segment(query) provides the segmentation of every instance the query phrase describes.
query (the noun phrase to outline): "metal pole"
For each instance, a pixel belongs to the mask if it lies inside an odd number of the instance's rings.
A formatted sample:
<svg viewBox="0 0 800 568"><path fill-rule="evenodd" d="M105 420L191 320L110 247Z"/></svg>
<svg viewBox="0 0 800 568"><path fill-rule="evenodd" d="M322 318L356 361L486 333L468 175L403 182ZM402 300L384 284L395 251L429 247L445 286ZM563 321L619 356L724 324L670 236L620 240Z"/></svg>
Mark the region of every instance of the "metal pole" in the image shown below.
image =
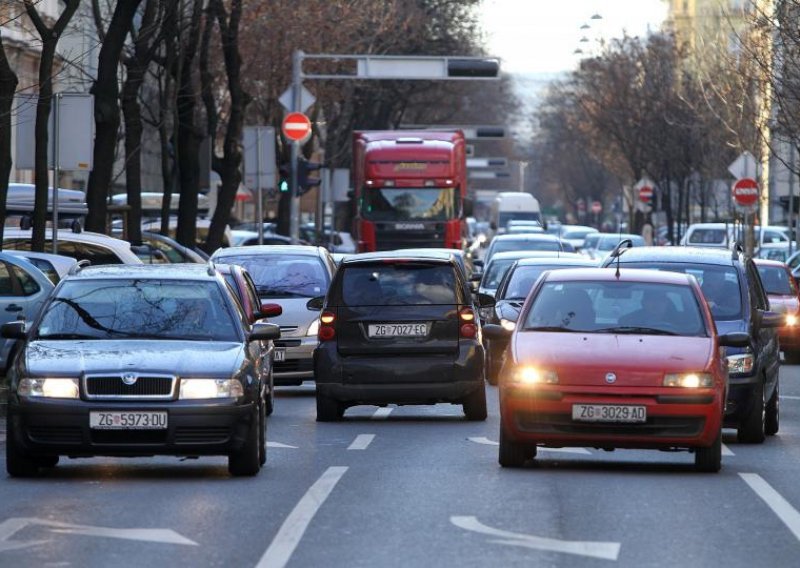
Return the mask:
<svg viewBox="0 0 800 568"><path fill-rule="evenodd" d="M261 142L262 128L257 126L256 131L256 149L257 153L256 158L256 177L257 199L255 215L256 213L256 223L258 235L258 244L263 245L264 232L263 229L263 197L261 179L262 166L261 162L262 158L262 146Z"/></svg>
<svg viewBox="0 0 800 568"><path fill-rule="evenodd" d="M290 236L292 244L297 244L299 240L300 201L298 183L298 162L300 151L300 146L299 142L293 142L291 148L291 154L290 215ZM293 54L292 77L292 87L293 91L292 110L295 112L301 112L301 89L302 85L301 72L303 52L299 50L295 50Z"/></svg>
<svg viewBox="0 0 800 568"><path fill-rule="evenodd" d="M315 224L317 235L321 238L324 232L324 222L325 198L329 190L329 172L328 168L320 168L320 176L321 182L318 187L317 200L317 206Z"/></svg>
<svg viewBox="0 0 800 568"><path fill-rule="evenodd" d="M58 193L60 173L59 164L59 109L62 93L56 93L54 102L53 123L53 158L54 174L52 196L52 250L53 254L58 254L58 203L59 205Z"/></svg>
<svg viewBox="0 0 800 568"><path fill-rule="evenodd" d="M798 231L797 222L797 216L795 212L795 178L796 174L794 172L796 157L796 148L793 139L790 143L790 165L788 169L789 177L789 190L790 194L789 203L789 224L790 228L789 251L789 255L793 254L793 250L797 236ZM792 229L794 232L794 238L792 238L791 233Z"/></svg>

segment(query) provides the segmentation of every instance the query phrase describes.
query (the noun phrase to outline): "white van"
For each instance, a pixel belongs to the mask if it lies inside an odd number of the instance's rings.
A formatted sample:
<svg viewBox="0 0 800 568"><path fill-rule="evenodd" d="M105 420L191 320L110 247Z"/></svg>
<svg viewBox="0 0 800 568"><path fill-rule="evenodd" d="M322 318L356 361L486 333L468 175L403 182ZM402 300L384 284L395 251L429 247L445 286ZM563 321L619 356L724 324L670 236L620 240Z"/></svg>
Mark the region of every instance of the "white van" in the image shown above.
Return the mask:
<svg viewBox="0 0 800 568"><path fill-rule="evenodd" d="M729 248L730 244L737 241L744 242L743 226L726 223L697 223L689 226L679 244L686 246ZM765 244L771 244L775 245L784 243L788 245L790 239L789 228L780 226L755 226L755 232L757 248Z"/></svg>
<svg viewBox="0 0 800 568"><path fill-rule="evenodd" d="M490 226L495 235L506 233L509 221L514 220L522 220L542 222L542 218L540 206L538 201L533 195L523 192L499 192L492 203L490 213Z"/></svg>

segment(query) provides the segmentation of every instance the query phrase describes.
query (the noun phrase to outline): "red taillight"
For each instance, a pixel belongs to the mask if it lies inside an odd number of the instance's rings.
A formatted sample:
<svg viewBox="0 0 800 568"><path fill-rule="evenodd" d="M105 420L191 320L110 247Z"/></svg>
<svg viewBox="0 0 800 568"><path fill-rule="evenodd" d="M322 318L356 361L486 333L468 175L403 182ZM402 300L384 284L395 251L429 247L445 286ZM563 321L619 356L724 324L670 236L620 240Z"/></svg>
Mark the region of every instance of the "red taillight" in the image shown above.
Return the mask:
<svg viewBox="0 0 800 568"><path fill-rule="evenodd" d="M460 329L459 327L460 337L470 339L475 338L477 334L477 326L475 322L476 318L474 310L466 307L459 310Z"/></svg>
<svg viewBox="0 0 800 568"><path fill-rule="evenodd" d="M460 336L463 338L471 339L476 337L477 333L477 326L474 324L462 324L460 328Z"/></svg>
<svg viewBox="0 0 800 568"><path fill-rule="evenodd" d="M336 333L335 332L334 323L336 318L334 313L329 311L323 311L320 316L320 325L318 333L318 339L321 341L329 341L335 338Z"/></svg>

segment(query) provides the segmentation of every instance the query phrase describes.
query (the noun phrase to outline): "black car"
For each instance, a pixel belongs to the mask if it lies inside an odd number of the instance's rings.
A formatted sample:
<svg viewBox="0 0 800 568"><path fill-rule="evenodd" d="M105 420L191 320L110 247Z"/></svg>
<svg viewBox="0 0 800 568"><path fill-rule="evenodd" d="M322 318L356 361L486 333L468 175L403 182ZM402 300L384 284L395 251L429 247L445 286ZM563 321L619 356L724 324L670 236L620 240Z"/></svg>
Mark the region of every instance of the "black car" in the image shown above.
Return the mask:
<svg viewBox="0 0 800 568"><path fill-rule="evenodd" d="M546 271L568 268L589 267L597 267L597 262L578 255L569 254L561 258L554 257L521 259L514 262L502 278L494 296L494 306L481 308L481 321L490 324L498 324L509 330L513 330L524 302L539 277ZM484 341L487 355L486 372L487 381L493 385L497 384L504 354L508 346L508 338L488 340L484 335Z"/></svg>
<svg viewBox="0 0 800 568"><path fill-rule="evenodd" d="M255 475L266 460L265 405L271 376L271 341L280 337L278 325L252 323L228 291L221 275L213 267L196 264L89 267L63 279L28 330L24 321L4 324L1 334L26 341L11 366L7 424L6 463L10 476L27 476L57 464L60 457L176 455L180 456L225 455L232 475Z"/></svg>
<svg viewBox="0 0 800 568"><path fill-rule="evenodd" d="M322 307L320 317L319 344L314 353L314 368L317 385L317 421L331 421L341 419L347 407L362 404L431 404L443 402L462 405L468 420L486 420L487 412L484 382L484 350L481 343L480 330L468 285L453 254L443 258L399 252L357 254L346 258L341 264L324 301L320 298L310 301Z"/></svg>
<svg viewBox="0 0 800 568"><path fill-rule="evenodd" d="M687 273L695 276L700 284L720 335L735 332L747 332L751 337L751 346L743 348L728 347L726 352L729 374L729 386L724 423L725 427L736 428L739 442L762 443L767 435L774 435L779 430L779 375L780 359L777 329L782 323L782 318L769 310L769 302L753 259L745 258L738 250L686 247L637 247L616 249L603 263L612 268L619 262L621 268L647 268Z"/></svg>

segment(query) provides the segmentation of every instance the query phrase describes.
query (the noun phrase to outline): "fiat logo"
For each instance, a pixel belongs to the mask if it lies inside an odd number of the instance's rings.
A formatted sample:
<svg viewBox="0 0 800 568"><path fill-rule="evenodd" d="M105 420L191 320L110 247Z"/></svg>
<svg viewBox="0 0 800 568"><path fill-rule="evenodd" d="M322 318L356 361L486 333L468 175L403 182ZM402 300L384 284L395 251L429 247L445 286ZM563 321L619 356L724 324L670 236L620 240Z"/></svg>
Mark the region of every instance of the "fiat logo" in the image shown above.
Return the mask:
<svg viewBox="0 0 800 568"><path fill-rule="evenodd" d="M608 384L612 384L616 382L617 376L613 373L607 373L605 376L605 380Z"/></svg>
<svg viewBox="0 0 800 568"><path fill-rule="evenodd" d="M135 374L131 373L127 373L122 375L122 381L125 385L130 386L134 385L137 381L137 377Z"/></svg>

